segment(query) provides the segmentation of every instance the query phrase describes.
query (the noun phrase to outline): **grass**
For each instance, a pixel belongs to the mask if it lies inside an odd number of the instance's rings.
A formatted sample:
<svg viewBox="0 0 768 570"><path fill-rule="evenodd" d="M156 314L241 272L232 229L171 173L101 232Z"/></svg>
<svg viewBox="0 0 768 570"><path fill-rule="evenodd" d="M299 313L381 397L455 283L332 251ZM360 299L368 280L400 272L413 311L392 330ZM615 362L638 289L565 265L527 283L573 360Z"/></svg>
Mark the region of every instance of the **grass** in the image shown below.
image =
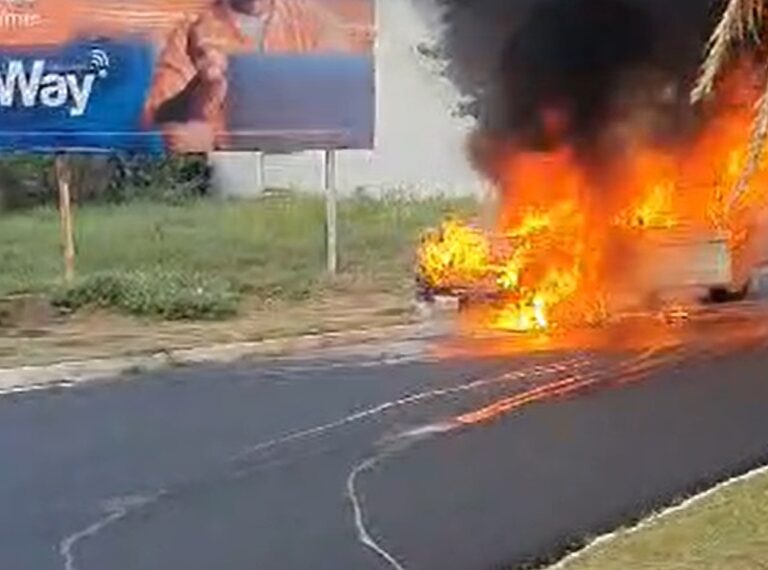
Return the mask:
<svg viewBox="0 0 768 570"><path fill-rule="evenodd" d="M648 527L635 533L622 533L614 540L589 552L566 566L566 570L757 570L768 568L768 475L763 475L745 482L741 482L718 492L689 508L659 520Z"/></svg>
<svg viewBox="0 0 768 570"><path fill-rule="evenodd" d="M79 280L75 284L58 289L54 292L52 300L54 306L74 311L86 307L116 308L126 313L141 316L157 316L168 320L201 319L213 320L233 316L237 310L238 294L227 280L162 270L98 273Z"/></svg>
<svg viewBox="0 0 768 570"><path fill-rule="evenodd" d="M87 305L110 306L132 314L155 315L166 318L219 317L230 314L238 299L248 297L260 300L295 300L311 298L332 288L347 287L379 291L404 290L410 286L414 246L420 232L450 212L473 213L474 201L434 199L419 202L395 196L380 201L359 197L342 200L339 206L340 278L331 284L325 277L324 204L322 197L282 194L248 202L201 200L177 206L146 202L81 207L75 213L78 281L73 285L62 289L58 214L50 207L0 216L0 296L23 293L51 294L59 304L75 309Z"/></svg>

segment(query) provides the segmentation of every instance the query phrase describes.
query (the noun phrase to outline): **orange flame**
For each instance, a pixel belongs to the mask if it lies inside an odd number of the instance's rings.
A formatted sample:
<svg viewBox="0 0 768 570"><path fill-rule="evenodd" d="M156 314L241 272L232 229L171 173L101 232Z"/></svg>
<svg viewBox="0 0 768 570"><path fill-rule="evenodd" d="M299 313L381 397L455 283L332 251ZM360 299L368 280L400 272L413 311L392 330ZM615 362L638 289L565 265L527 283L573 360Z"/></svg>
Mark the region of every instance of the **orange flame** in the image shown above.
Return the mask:
<svg viewBox="0 0 768 570"><path fill-rule="evenodd" d="M610 249L622 239L639 240L652 233L688 229L699 231L728 230L732 248L747 239L744 234L758 212L768 203L768 161L763 161L745 191L737 196L734 192L744 167L754 103L758 95L752 66L743 63L723 82L720 98L708 112L712 115L701 132L684 146L664 150L637 143L597 175L577 160L573 149L564 145L551 152L506 152L497 178L503 205L494 230L484 231L457 220L447 221L440 230L427 236L418 255L422 274L432 287L459 288L469 292L493 292L496 297L491 317L482 324L504 330L531 331L548 329L568 322L573 317L584 318L601 309L613 279L620 273L621 263L628 263Z"/></svg>

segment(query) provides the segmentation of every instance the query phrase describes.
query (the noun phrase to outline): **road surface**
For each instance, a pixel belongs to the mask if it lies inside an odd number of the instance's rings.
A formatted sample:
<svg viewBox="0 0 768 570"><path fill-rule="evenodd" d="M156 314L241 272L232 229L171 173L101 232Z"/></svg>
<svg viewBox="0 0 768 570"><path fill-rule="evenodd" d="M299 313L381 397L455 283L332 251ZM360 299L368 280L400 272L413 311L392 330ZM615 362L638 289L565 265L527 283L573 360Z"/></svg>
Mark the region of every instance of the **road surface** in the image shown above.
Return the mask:
<svg viewBox="0 0 768 570"><path fill-rule="evenodd" d="M536 350L496 339L416 339L222 367L191 368L90 383L64 389L0 396L0 568L5 570L318 569L492 570L552 561L590 536L605 532L718 481L768 462L768 338L764 316L738 314L712 317L633 335L618 329L594 342L551 343Z"/></svg>

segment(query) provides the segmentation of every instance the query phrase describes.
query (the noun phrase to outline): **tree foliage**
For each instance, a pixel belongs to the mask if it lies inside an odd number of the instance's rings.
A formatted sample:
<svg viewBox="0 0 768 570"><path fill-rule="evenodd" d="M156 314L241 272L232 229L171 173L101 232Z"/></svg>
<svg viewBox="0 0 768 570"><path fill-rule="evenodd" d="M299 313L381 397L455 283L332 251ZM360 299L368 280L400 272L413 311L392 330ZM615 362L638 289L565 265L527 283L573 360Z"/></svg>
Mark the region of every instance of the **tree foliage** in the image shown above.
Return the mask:
<svg viewBox="0 0 768 570"><path fill-rule="evenodd" d="M72 174L71 187L73 198L77 203L96 202L124 202L139 198L169 202L177 202L204 194L208 191L210 177L206 158L202 156L186 156L158 157L126 154L106 155L73 155L68 158ZM0 157L0 210L14 210L55 203L57 194L53 166L53 157L46 155L19 155Z"/></svg>

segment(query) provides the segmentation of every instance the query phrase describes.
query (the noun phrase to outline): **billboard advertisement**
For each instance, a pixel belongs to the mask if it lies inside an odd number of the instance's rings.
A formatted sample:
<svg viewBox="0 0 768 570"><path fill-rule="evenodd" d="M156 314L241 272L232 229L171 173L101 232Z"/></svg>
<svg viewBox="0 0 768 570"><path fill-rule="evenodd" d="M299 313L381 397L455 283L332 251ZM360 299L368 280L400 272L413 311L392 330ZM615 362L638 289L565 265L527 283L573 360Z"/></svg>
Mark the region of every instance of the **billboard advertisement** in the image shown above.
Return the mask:
<svg viewBox="0 0 768 570"><path fill-rule="evenodd" d="M70 151L205 152L216 150L288 151L312 148L372 148L375 122L375 82L373 50L375 23L373 0L0 0L0 151Z"/></svg>

